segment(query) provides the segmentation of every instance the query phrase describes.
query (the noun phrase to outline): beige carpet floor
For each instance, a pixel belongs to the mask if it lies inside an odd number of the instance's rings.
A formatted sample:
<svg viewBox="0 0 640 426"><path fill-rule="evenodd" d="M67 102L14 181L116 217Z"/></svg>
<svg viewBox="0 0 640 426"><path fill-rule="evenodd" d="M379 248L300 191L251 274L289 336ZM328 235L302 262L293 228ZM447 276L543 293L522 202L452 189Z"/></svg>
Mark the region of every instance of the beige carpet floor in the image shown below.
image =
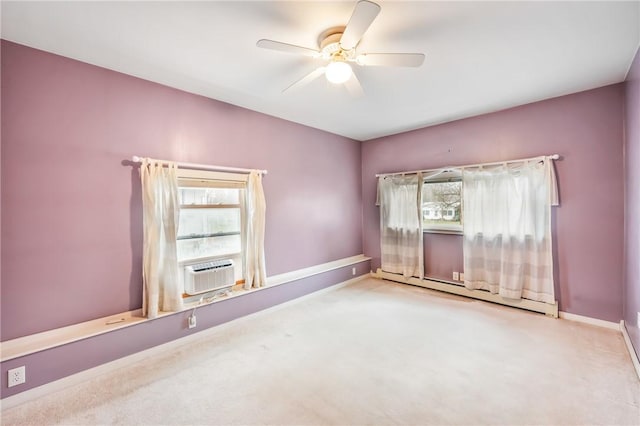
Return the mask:
<svg viewBox="0 0 640 426"><path fill-rule="evenodd" d="M48 424L86 425L103 424L132 425L229 425L233 424L320 425L402 424L407 425L535 425L640 424L640 384L619 332L418 288L369 278L356 283L311 295L203 332L200 339L84 383L1 412L3 425Z"/></svg>

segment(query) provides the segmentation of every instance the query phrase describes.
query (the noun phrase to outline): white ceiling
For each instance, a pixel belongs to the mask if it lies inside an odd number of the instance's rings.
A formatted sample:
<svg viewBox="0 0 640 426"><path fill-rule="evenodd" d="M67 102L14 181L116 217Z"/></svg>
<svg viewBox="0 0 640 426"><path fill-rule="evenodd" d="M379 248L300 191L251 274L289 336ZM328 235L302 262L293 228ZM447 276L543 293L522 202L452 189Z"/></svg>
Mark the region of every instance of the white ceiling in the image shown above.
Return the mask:
<svg viewBox="0 0 640 426"><path fill-rule="evenodd" d="M318 49L317 36L328 27L347 24L356 1L338 2L269 1L131 2L20 2L2 1L2 38L23 44L331 132L361 141L624 81L640 40L640 1L616 2L464 2L414 1L406 2L375 0L383 8L359 44L358 52L421 52L427 55L422 68L356 68L356 73L366 93L364 97L354 98L342 87L332 85L321 77L299 90L282 94L283 89L318 66L317 59L256 48L256 40L267 38Z"/></svg>

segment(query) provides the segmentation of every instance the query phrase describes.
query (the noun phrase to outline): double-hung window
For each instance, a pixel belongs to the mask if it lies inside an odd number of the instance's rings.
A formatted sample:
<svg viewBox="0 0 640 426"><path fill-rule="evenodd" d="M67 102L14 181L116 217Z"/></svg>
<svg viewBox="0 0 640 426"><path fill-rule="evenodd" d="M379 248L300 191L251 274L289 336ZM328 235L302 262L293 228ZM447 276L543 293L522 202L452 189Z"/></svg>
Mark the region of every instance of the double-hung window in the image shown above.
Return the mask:
<svg viewBox="0 0 640 426"><path fill-rule="evenodd" d="M235 266L236 281L242 280L243 250L243 233L246 175L188 170L180 170L178 183L180 206L180 215L177 239L178 262L182 266L215 259L233 259Z"/></svg>

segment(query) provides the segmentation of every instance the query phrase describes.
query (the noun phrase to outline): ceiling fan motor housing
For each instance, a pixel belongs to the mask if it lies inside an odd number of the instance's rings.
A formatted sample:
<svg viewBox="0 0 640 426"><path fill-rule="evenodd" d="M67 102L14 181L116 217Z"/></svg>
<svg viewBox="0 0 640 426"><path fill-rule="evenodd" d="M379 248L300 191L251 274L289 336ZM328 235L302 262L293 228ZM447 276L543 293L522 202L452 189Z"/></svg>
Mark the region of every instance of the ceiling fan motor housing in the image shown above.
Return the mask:
<svg viewBox="0 0 640 426"><path fill-rule="evenodd" d="M321 33L318 39L320 49L324 58L327 59L341 60L343 61L349 59L350 56L348 51L343 50L340 43L345 27L343 26L339 26L330 28Z"/></svg>

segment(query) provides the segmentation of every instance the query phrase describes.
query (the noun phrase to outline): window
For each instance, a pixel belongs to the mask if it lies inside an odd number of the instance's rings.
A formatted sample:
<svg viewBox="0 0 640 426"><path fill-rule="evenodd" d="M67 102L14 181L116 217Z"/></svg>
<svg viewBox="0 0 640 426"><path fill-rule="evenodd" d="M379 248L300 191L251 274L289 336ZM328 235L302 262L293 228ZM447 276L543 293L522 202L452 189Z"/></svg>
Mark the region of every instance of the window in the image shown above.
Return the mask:
<svg viewBox="0 0 640 426"><path fill-rule="evenodd" d="M202 187L195 187L183 186L186 182L179 182L180 215L177 242L178 257L179 261L194 259L236 255L241 253L241 218L240 189L232 188Z"/></svg>
<svg viewBox="0 0 640 426"><path fill-rule="evenodd" d="M434 180L427 180L423 183L422 196L423 228L425 232L446 233L462 233L462 182L459 177L447 178L442 178L440 175L440 179Z"/></svg>
<svg viewBox="0 0 640 426"><path fill-rule="evenodd" d="M179 266L183 267L216 259L231 259L234 263L234 273L236 282L243 281L243 237L245 218L246 175L230 173L189 170L179 170L178 183L180 211L177 239L177 251Z"/></svg>

